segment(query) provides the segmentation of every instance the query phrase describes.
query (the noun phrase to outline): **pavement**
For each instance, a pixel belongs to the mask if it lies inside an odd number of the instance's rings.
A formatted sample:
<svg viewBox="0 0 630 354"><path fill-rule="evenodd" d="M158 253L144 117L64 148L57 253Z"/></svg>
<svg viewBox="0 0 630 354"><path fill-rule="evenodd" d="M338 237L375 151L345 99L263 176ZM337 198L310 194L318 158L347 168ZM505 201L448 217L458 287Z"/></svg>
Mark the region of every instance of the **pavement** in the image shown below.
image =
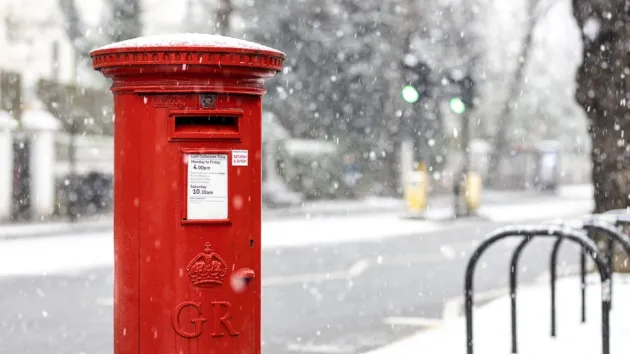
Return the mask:
<svg viewBox="0 0 630 354"><path fill-rule="evenodd" d="M556 336L551 338L549 284L545 282L537 282L519 289L517 296L517 353L522 354L552 354L561 353L584 354L602 353L601 304L600 300L601 288L598 276L592 275L587 278L586 297L586 323L580 321L580 285L578 276L569 276L557 280L556 290L560 300L556 304ZM473 353L495 354L511 352L510 296L501 296L474 310ZM465 318L461 317L443 324L439 327L416 334L390 345L369 352L366 354L407 354L418 353L420 348L423 354L466 354ZM630 276L616 274L612 294L614 304L610 316L610 353L624 353L630 351L630 340L628 336L630 325L627 320L627 315L630 311L630 302L626 301L630 296Z"/></svg>
<svg viewBox="0 0 630 354"><path fill-rule="evenodd" d="M263 220L272 222L276 221L351 217L391 215L407 217L404 201L392 198L369 197L361 200L348 200L316 201L308 202L299 207L271 209L263 208ZM526 215L531 209L531 204L551 204L559 198L564 202L568 208L575 208L570 204L574 200L584 201L592 195L592 186L579 184L563 186L554 194L543 194L532 191L496 191L490 190L484 191L479 216L484 217L491 215L496 219L510 220L513 214ZM15 239L27 237L41 237L65 235L80 235L87 233L112 231L113 227L112 213L82 218L75 222L61 221L46 221L31 223L15 223L0 224L0 240ZM425 220L441 221L452 218L452 210L453 201L451 195L436 195L430 197L427 209L423 216ZM513 206L511 209L505 209L504 206ZM522 206L520 210L514 206Z"/></svg>
<svg viewBox="0 0 630 354"><path fill-rule="evenodd" d="M593 205L587 195L571 191L555 196L506 200L504 204L488 205L484 211L486 217L457 220L406 220L397 212L349 216L266 219L263 223L263 262L262 333L264 354L313 353L358 354L381 348L424 331L437 328L460 313L461 302L453 301L461 296L465 263L472 250L488 232L512 222L544 220L551 218L577 216L588 212ZM0 241L0 331L0 353L59 353L112 354L112 273L113 251L111 231L88 231L69 236L61 230L52 237L16 237ZM496 294L481 296L480 304L490 300L507 285L508 261L514 242L504 242L485 254L475 281L479 294ZM521 283L526 284L534 281L547 271L550 243L540 239L523 253ZM571 247L562 247L561 266L568 267L576 263L579 252Z"/></svg>
<svg viewBox="0 0 630 354"><path fill-rule="evenodd" d="M262 315L263 353L272 354L307 353L360 353L384 346L423 330L439 325L448 311L445 303L461 294L463 271L468 255L484 235L502 224L482 220L450 226L438 231L387 239L381 242L353 242L306 247L270 248L263 251L263 279ZM0 338L0 348L6 353L69 353L112 354L112 265L85 265L108 253L106 244L75 243L80 237L57 245L49 244L38 246L36 241L61 242L63 237L7 241L3 243L27 243L22 250L14 247L6 252L25 260L22 264L2 264L0 268L5 274L0 280L3 295L0 301L0 328L5 335ZM507 243L486 255L482 268L498 271L480 272L477 281L477 291L486 292L505 287L508 273L507 258L512 245ZM532 245L523 256L522 263L527 269L521 278L524 283L531 281L546 271L549 243L541 242ZM578 252L566 246L560 259L576 262ZM72 247L81 249L84 256L69 263L74 258L62 249ZM43 275L38 268L49 262L47 273ZM65 266L50 266L59 261ZM22 271L30 265L29 273Z"/></svg>
<svg viewBox="0 0 630 354"><path fill-rule="evenodd" d="M277 208L267 208L263 209L263 218L273 219L286 218L325 217L334 216L350 216L370 214L376 214L385 212L404 211L405 206L405 202L401 199L381 197L366 197L366 198L354 200L334 200L308 201L299 207ZM533 191L491 190L484 190L482 198L482 204L507 203L522 200L553 196L553 194L543 194ZM453 205L453 199L451 194L436 193L429 196L429 209L452 209ZM572 186L564 186L559 193L566 193L571 190L575 190L581 192L590 189L589 185L574 185Z"/></svg>
<svg viewBox="0 0 630 354"><path fill-rule="evenodd" d="M80 219L75 222L61 221L46 221L27 223L10 223L0 224L0 240L9 240L36 237L42 237L66 235L81 235L91 232L104 232L113 230L113 220L112 216L108 214L98 216Z"/></svg>

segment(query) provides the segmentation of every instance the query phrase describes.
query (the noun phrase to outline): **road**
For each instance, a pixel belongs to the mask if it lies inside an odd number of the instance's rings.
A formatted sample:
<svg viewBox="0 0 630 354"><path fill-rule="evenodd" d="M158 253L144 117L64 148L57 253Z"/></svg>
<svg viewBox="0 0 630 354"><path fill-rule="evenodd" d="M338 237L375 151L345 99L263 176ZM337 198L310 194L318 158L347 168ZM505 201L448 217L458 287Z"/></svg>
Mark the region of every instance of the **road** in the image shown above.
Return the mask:
<svg viewBox="0 0 630 354"><path fill-rule="evenodd" d="M453 315L453 309L446 306L447 301L462 294L463 272L467 258L476 243L487 233L504 224L478 220L445 222L441 230L415 235L341 244L269 249L263 251L263 354L314 353L363 353L439 323L445 315ZM59 275L37 276L0 277L0 353L112 354L112 269L108 266ZM507 287L508 270L507 261L514 243L507 242L487 252L480 264L476 284L477 291L483 292ZM523 253L520 283L531 282L547 270L550 242L540 239ZM565 246L561 258L571 264L577 260L577 252L570 246ZM345 230L345 232L361 232L361 230Z"/></svg>

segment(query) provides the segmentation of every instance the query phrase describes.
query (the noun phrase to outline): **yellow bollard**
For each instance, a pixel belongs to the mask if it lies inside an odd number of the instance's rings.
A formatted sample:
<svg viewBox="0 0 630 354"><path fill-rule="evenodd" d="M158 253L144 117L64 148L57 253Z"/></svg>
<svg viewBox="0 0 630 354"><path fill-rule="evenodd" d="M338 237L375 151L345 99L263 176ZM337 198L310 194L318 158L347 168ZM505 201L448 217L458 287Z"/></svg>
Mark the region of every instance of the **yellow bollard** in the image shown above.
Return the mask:
<svg viewBox="0 0 630 354"><path fill-rule="evenodd" d="M414 171L409 174L407 185L405 189L405 196L407 203L407 211L414 214L420 214L425 211L427 204L427 198L428 182L427 173L423 171Z"/></svg>
<svg viewBox="0 0 630 354"><path fill-rule="evenodd" d="M473 171L469 171L466 177L464 184L464 196L469 213L476 211L479 208L481 199L482 191L482 179L479 173Z"/></svg>

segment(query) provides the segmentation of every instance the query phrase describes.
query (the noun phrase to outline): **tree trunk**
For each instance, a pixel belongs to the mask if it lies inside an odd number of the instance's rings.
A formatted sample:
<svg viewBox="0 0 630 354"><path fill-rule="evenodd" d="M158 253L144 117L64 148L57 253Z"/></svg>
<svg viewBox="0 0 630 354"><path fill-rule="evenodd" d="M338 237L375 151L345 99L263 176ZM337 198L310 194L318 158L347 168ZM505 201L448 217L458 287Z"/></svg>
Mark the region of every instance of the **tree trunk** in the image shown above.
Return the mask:
<svg viewBox="0 0 630 354"><path fill-rule="evenodd" d="M533 41L533 33L540 16L536 16L535 9L539 0L529 0L528 13L528 26L526 31L526 35L523 41L519 55L517 66L510 84L508 93L498 117L497 130L493 148L489 161L490 171L489 181L491 185L497 186L500 182L503 158L509 151L509 140L507 135L510 130L512 119L512 112L515 101L518 101L521 90L521 84L531 51L530 49Z"/></svg>
<svg viewBox="0 0 630 354"><path fill-rule="evenodd" d="M630 2L623 0L573 0L573 12L582 33L583 45L583 61L576 74L577 86L576 99L586 112L589 121L588 129L592 142L592 180L594 187L595 213L614 209L627 208L630 204L630 150L628 142L630 135L629 87L630 73L628 65L630 58L627 47L630 36ZM627 264L623 255L623 260L617 260L617 265Z"/></svg>
<svg viewBox="0 0 630 354"><path fill-rule="evenodd" d="M142 10L140 0L108 0L108 5L110 9L110 17L108 25L107 32L112 42L117 42L138 37L142 35L143 27L141 20L141 16Z"/></svg>
<svg viewBox="0 0 630 354"><path fill-rule="evenodd" d="M81 57L89 57L89 52L97 45L86 39L86 28L80 15L76 5L76 0L59 0L58 6L59 5L63 18L63 23L65 28L66 34L72 43L74 48Z"/></svg>
<svg viewBox="0 0 630 354"><path fill-rule="evenodd" d="M225 36L229 35L230 31L230 18L233 11L233 7L231 1L232 0L219 0L219 8L216 13L218 30L220 34Z"/></svg>

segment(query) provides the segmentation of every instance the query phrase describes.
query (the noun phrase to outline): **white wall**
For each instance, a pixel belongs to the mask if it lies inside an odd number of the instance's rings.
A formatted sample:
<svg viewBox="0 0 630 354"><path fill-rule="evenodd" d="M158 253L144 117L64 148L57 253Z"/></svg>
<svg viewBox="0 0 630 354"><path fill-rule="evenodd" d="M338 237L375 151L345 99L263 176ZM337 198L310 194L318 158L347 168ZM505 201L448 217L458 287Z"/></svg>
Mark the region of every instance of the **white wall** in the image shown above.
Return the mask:
<svg viewBox="0 0 630 354"><path fill-rule="evenodd" d="M27 101L32 98L34 86L39 78L51 78L56 73L62 82L68 82L73 78L74 51L62 27L63 20L56 0L1 0L0 5L0 45L2 52L0 59L0 69L22 72L23 87L27 90L24 94ZM59 42L59 67L53 67L53 42Z"/></svg>
<svg viewBox="0 0 630 354"><path fill-rule="evenodd" d="M0 70L8 70L22 72L24 82L26 102L33 100L33 88L39 78L51 78L57 73L61 82L70 82L76 79L81 84L87 85L102 84L100 74L94 72L88 62L76 68L77 73L75 77L75 57L73 46L66 35L64 27L64 17L60 9L58 0L0 0L0 47L2 51L0 58ZM172 33L184 31L186 19L186 4L188 0L142 0L144 34ZM76 5L87 30L86 37L94 40L97 46L109 43L101 43L100 25L104 17L104 0L77 0ZM59 68L54 69L52 60L53 44L56 40L59 44Z"/></svg>

